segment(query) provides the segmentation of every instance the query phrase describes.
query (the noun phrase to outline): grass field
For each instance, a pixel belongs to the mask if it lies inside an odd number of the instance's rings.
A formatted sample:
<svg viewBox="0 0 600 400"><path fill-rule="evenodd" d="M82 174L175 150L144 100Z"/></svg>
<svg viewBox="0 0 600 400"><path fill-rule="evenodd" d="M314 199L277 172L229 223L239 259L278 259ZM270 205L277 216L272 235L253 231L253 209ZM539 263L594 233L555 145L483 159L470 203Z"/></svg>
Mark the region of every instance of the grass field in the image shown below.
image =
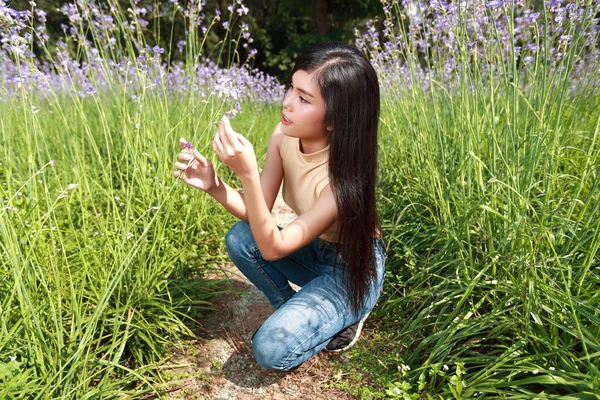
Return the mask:
<svg viewBox="0 0 600 400"><path fill-rule="evenodd" d="M600 210L599 172L600 104L598 66L598 4L550 3L537 14L521 4L476 1L465 7L437 2L416 11L395 2L383 2L386 18L382 24L369 23L357 41L378 70L382 87L380 209L388 252L386 290L371 320L376 334L352 350L344 367L364 382L355 392L361 398L595 398L600 391L600 278L599 274ZM223 68L199 59L203 38L187 37L186 63L169 65L163 49L147 46L142 36L119 25L93 30L93 11L75 29L82 36L60 45L37 43L47 51L44 63L30 55L25 26L38 23L31 16L7 12L0 1L3 46L0 81L0 398L133 398L161 392L161 362L170 344L191 332L186 324L208 309L212 287L202 278L209 268L224 260L222 237L234 219L211 199L171 178L180 136L208 154L216 120L227 111L236 115L232 126L251 140L261 161L269 134L279 115L280 84L238 62ZM236 37L237 12L229 12L230 34L219 45L224 54L240 55L230 40ZM211 27L222 20L192 20L188 23ZM235 186L235 180L223 166L217 171ZM116 22L127 17L117 9L112 16Z"/></svg>

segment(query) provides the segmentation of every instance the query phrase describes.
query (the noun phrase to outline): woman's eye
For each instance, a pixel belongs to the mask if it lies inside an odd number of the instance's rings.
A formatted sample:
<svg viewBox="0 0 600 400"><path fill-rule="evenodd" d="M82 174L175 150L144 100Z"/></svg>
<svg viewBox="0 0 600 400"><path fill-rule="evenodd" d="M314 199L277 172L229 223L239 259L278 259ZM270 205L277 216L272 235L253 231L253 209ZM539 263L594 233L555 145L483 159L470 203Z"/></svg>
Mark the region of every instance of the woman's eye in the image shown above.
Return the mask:
<svg viewBox="0 0 600 400"><path fill-rule="evenodd" d="M301 96L299 96L300 101L303 103L308 103L308 101L304 98Z"/></svg>

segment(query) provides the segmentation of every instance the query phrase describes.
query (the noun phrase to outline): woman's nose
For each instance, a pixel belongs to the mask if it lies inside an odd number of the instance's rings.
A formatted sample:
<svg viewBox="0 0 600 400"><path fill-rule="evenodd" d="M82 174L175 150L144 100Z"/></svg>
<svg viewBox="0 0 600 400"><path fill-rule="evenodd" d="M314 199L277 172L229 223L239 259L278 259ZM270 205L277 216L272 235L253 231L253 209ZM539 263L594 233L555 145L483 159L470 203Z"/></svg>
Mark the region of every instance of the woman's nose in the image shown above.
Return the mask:
<svg viewBox="0 0 600 400"><path fill-rule="evenodd" d="M290 102L291 94L290 96L291 91L289 88L285 93L282 103L283 108L287 109L285 110L290 110L291 104L291 100Z"/></svg>

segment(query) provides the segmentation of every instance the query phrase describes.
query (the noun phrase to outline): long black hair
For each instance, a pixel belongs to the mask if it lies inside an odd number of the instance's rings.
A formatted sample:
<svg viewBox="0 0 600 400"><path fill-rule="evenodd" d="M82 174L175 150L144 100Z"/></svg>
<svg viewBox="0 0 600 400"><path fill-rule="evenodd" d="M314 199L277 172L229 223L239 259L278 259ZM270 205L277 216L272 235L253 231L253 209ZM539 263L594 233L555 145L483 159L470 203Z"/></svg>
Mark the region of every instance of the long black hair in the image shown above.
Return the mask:
<svg viewBox="0 0 600 400"><path fill-rule="evenodd" d="M329 177L337 208L337 221L338 225L337 250L343 259L351 309L357 314L364 300L367 290L376 277L376 268L374 260L374 239L380 232L376 204L377 162L377 140L380 105L380 95L379 84L376 72L364 55L354 47L340 42L325 42L314 46L301 54L291 74L299 70L315 74L322 95L326 104L324 122L325 126L331 127L329 143Z"/></svg>

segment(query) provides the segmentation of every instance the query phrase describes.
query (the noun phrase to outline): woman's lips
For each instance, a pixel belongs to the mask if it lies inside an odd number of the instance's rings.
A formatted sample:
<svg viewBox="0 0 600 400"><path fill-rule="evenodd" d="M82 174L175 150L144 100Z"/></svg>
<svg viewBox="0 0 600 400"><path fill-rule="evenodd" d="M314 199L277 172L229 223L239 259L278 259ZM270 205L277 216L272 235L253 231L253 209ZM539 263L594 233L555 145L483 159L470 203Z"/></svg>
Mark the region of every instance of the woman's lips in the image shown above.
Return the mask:
<svg viewBox="0 0 600 400"><path fill-rule="evenodd" d="M282 114L282 123L286 125L288 125L292 123L286 116Z"/></svg>

